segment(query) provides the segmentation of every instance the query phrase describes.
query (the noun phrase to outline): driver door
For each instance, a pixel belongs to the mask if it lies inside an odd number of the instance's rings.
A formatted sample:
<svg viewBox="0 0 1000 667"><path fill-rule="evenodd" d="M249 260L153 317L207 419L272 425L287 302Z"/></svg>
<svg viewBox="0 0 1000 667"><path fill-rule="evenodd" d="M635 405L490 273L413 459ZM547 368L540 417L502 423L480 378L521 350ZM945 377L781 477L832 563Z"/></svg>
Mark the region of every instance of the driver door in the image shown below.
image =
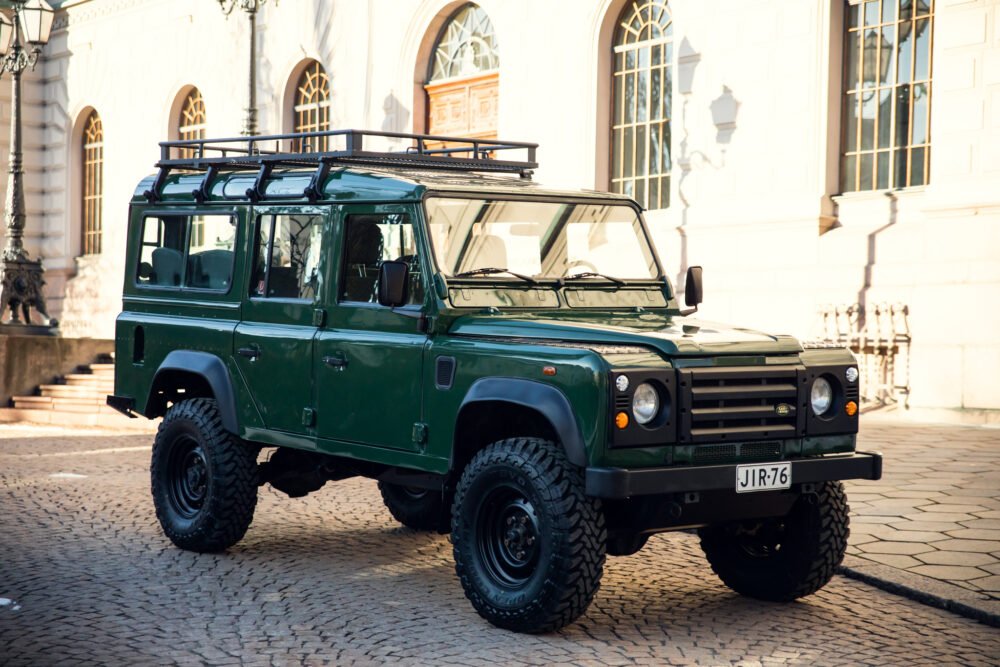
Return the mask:
<svg viewBox="0 0 1000 667"><path fill-rule="evenodd" d="M423 359L428 337L422 330L426 276L422 266L414 227L415 213L412 207L396 205L343 206L340 219L339 270L335 307L330 308L329 323L317 334L314 358L318 407L317 436L324 438L401 450L418 451L424 444L413 439L422 415L421 395ZM377 302L379 265L385 260L400 260L409 263L410 274L407 304L396 308L384 307Z"/></svg>

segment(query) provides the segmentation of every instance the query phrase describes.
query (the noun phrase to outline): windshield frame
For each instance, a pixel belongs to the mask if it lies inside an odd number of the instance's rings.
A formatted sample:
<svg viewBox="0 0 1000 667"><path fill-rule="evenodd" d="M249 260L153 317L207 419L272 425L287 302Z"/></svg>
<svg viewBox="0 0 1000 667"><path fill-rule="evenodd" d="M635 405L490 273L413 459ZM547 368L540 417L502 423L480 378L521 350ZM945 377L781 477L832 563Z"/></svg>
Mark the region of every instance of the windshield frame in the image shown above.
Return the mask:
<svg viewBox="0 0 1000 667"><path fill-rule="evenodd" d="M529 283L509 274L503 273L475 276L456 277L447 275L438 262L437 251L430 236L430 219L426 204L428 199L435 198L504 201L522 201L555 204L568 204L626 206L634 210L657 271L658 276L651 278L616 278L621 287L638 286L667 286L669 282L646 222L642 207L633 200L612 196L579 196L555 194L537 194L523 195L514 193L485 191L477 192L445 190L436 189L424 191L420 203L429 254L435 273L440 275L447 283L476 284L499 284L511 287L532 287ZM604 289L615 282L601 277L595 277L583 280L564 281L561 277L532 276L537 284L533 287L544 287L548 286L581 288L590 284Z"/></svg>

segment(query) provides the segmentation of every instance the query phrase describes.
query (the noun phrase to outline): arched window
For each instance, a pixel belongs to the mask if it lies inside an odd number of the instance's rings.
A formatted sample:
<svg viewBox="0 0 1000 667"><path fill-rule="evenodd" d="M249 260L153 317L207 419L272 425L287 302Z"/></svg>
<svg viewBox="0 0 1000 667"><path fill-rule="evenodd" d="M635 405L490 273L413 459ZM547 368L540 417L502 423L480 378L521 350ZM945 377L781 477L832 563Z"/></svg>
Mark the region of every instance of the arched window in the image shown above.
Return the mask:
<svg viewBox="0 0 1000 667"><path fill-rule="evenodd" d="M669 204L671 157L671 139L672 25L670 11L666 0L640 0L629 4L620 16L613 43L613 65L611 190L631 196L648 209L666 208Z"/></svg>
<svg viewBox="0 0 1000 667"><path fill-rule="evenodd" d="M198 88L192 87L184 98L178 113L177 122L177 139L182 140L197 140L206 138L207 115L203 96ZM191 232L191 247L197 247L204 244L205 232L204 218L199 216L192 219ZM195 148L181 148L178 152L178 156L183 159L196 157L198 152Z"/></svg>
<svg viewBox="0 0 1000 667"><path fill-rule="evenodd" d="M179 112L177 123L177 132L179 140L194 140L206 138L206 132L207 116L204 102L201 92L196 88L192 88L186 96ZM193 149L182 149L180 157L193 157L195 152Z"/></svg>
<svg viewBox="0 0 1000 667"><path fill-rule="evenodd" d="M81 138L82 146L82 255L97 254L101 253L102 229L103 158L103 134L102 123L97 112L92 110L86 120Z"/></svg>
<svg viewBox="0 0 1000 667"><path fill-rule="evenodd" d="M427 132L431 134L477 138L495 138L497 133L499 62L497 39L488 15L477 5L470 3L459 8L446 22L435 44L425 87L427 98Z"/></svg>
<svg viewBox="0 0 1000 667"><path fill-rule="evenodd" d="M311 61L300 75L296 89L293 109L294 113L294 132L314 132L330 130L330 116L331 94L329 75L318 61ZM292 151L326 151L328 144L328 137L322 137L293 141Z"/></svg>

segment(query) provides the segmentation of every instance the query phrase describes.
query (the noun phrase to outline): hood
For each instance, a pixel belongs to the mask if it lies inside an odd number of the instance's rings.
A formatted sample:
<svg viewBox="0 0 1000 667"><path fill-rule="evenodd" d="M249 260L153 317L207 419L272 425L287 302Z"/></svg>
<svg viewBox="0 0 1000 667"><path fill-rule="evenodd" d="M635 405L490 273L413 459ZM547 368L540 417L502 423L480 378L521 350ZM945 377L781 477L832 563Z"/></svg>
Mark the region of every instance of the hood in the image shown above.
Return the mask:
<svg viewBox="0 0 1000 667"><path fill-rule="evenodd" d="M772 335L753 330L654 312L632 313L575 313L562 310L558 312L487 315L467 315L456 319L448 331L453 335L516 339L540 339L608 345L632 345L653 348L668 356L702 356L707 355L797 353L803 349L794 337L783 335Z"/></svg>

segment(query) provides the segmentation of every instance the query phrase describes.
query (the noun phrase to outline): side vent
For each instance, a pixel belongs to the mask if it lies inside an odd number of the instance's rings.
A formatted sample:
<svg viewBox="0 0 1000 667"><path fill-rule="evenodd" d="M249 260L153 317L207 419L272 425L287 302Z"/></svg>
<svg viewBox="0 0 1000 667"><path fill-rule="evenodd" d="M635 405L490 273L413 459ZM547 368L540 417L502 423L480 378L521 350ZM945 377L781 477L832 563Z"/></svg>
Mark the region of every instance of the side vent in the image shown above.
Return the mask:
<svg viewBox="0 0 1000 667"><path fill-rule="evenodd" d="M447 390L451 388L454 380L456 361L453 357L442 356L436 358L435 381L435 385L438 390Z"/></svg>
<svg viewBox="0 0 1000 667"><path fill-rule="evenodd" d="M143 363L145 354L144 351L145 344L143 327L140 325L135 328L133 340L133 363L138 364Z"/></svg>

